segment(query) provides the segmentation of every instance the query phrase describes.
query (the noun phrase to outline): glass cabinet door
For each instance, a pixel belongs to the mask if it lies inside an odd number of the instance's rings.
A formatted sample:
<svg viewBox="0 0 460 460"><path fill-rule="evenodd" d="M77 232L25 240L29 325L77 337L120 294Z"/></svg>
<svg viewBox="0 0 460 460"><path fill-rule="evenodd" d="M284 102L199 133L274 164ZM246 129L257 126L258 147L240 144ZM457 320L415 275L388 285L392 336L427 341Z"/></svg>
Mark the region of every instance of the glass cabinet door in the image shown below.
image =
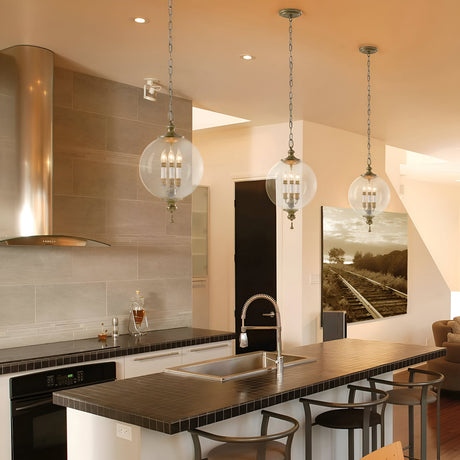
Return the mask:
<svg viewBox="0 0 460 460"><path fill-rule="evenodd" d="M208 220L209 198L209 188L206 186L198 186L192 194L192 241L191 245L192 255L192 278L207 278L208 274Z"/></svg>

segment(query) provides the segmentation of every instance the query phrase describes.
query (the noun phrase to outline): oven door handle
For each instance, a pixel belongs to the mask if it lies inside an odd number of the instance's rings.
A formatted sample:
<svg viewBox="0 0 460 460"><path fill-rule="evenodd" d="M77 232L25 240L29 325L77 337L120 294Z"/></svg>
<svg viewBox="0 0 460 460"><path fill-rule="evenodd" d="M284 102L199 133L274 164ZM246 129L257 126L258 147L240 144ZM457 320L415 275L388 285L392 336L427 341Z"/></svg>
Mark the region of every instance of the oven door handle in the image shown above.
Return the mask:
<svg viewBox="0 0 460 460"><path fill-rule="evenodd" d="M42 406L50 404L53 400L51 396L50 398L26 405L25 406L17 407L13 410L16 412L27 410L33 408Z"/></svg>

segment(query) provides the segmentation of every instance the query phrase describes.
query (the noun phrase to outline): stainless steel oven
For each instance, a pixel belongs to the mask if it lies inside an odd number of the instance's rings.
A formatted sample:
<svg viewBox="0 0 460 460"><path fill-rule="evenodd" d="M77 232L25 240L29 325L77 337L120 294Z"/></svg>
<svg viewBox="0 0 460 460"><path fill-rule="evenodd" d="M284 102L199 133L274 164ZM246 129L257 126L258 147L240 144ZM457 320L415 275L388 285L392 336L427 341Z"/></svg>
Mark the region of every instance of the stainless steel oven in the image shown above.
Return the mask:
<svg viewBox="0 0 460 460"><path fill-rule="evenodd" d="M62 389L85 386L115 380L116 376L116 367L115 362L105 362L57 369L10 378L11 420L12 448L12 460L63 460L67 459L66 422L66 409L52 404L52 392Z"/></svg>

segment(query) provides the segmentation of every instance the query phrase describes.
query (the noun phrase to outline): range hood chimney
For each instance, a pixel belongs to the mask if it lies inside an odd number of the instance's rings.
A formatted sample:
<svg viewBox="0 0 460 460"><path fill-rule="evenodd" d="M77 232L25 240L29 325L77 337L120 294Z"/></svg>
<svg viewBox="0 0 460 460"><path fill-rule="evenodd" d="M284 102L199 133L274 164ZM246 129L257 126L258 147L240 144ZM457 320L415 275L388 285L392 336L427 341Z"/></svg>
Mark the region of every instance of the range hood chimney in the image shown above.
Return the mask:
<svg viewBox="0 0 460 460"><path fill-rule="evenodd" d="M53 235L53 210L52 206L53 194L53 97L54 53L48 49L26 45L19 45L0 51L0 244L10 246L23 245L84 246L109 245L93 240L73 236Z"/></svg>

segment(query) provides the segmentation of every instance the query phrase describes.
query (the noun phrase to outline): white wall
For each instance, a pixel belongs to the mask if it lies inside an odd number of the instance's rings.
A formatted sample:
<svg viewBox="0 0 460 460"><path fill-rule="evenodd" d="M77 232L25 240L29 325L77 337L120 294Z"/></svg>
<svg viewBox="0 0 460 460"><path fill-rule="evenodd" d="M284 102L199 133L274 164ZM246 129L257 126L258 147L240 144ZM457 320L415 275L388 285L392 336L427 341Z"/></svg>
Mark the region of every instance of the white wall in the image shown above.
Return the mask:
<svg viewBox="0 0 460 460"><path fill-rule="evenodd" d="M348 207L347 193L350 183L366 169L366 138L360 135L304 121L295 123L294 129L296 153L315 170L318 181L318 190L314 199L295 220L295 230L289 230L287 218L283 216L279 235L278 298L282 310L283 326L283 341L286 346L320 342L322 335L319 325L321 289L320 279L321 267L321 206ZM234 324L233 206L234 178L263 178L275 162L286 155L288 134L287 123L260 127L232 127L194 132L194 141L203 156L205 167L203 183L210 186L210 252L209 256L210 306L210 327L233 330ZM348 331L350 337L424 344L431 341L431 322L449 316L450 292L414 227L409 223L409 295L408 314L383 320L350 325ZM373 139L373 166L376 173L385 177L384 144ZM405 211L396 193L392 189L392 198L388 211L399 212Z"/></svg>

